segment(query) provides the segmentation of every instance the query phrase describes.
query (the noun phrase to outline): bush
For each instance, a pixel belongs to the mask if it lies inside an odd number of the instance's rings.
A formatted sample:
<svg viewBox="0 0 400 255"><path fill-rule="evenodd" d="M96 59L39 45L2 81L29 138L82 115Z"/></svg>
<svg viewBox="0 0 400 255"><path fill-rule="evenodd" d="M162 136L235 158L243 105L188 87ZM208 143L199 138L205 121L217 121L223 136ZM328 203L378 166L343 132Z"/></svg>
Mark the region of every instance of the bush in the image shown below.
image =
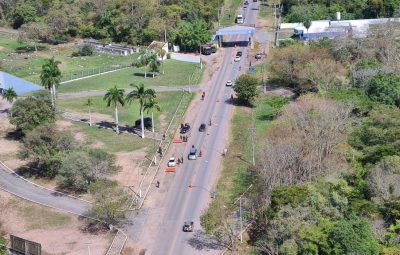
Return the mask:
<svg viewBox="0 0 400 255"><path fill-rule="evenodd" d="M63 157L69 152L74 149L75 146L73 138L71 134L65 132L61 132L56 129L54 125L49 124L42 126L36 128L26 135L26 136L23 140L23 145L20 152L20 157L23 159L30 159L35 172L39 176L49 177L52 178L56 176L60 168Z"/></svg>
<svg viewBox="0 0 400 255"><path fill-rule="evenodd" d="M234 87L234 91L235 91L239 100L243 103L247 105L251 105L253 101L258 94L257 87L259 85L259 81L255 77L248 75L244 74L239 77L236 81L236 83Z"/></svg>
<svg viewBox="0 0 400 255"><path fill-rule="evenodd" d="M15 49L16 53L24 53L33 52L37 50L38 51L43 51L48 50L48 47L46 45L38 44L36 46L34 45L26 45L20 46Z"/></svg>
<svg viewBox="0 0 400 255"><path fill-rule="evenodd" d="M72 53L72 57L87 56L91 56L93 55L95 50L94 46L89 44L85 44L84 46L77 51Z"/></svg>
<svg viewBox="0 0 400 255"><path fill-rule="evenodd" d="M393 73L387 74L380 74L372 78L368 84L366 89L366 93L372 100L386 104L390 105L394 105L400 108L400 75Z"/></svg>
<svg viewBox="0 0 400 255"><path fill-rule="evenodd" d="M9 115L10 123L16 126L18 130L20 130L25 133L26 133L41 125L48 123L51 123L55 121L55 113L53 109L45 102L37 98L33 97L29 97L24 99L18 99L13 105L8 115Z"/></svg>
<svg viewBox="0 0 400 255"><path fill-rule="evenodd" d="M100 149L88 149L85 151L76 151L69 154L62 160L62 164L59 173L59 181L61 186L78 191L86 191L89 185L94 182L105 178L109 175L113 174L120 168L115 165L116 161L115 156Z"/></svg>
<svg viewBox="0 0 400 255"><path fill-rule="evenodd" d="M271 200L271 206L272 212L276 213L280 208L281 207L285 205L290 205L293 207L295 207L299 205L306 200L309 193L308 187L304 185L288 185L286 186L281 186L276 188L272 191Z"/></svg>
<svg viewBox="0 0 400 255"><path fill-rule="evenodd" d="M377 242L375 239L370 223L367 221L359 218L355 216L352 216L348 219L344 219L335 224L335 225L329 232L329 237L328 241L332 249L332 255L351 254L376 255L378 252L379 247Z"/></svg>

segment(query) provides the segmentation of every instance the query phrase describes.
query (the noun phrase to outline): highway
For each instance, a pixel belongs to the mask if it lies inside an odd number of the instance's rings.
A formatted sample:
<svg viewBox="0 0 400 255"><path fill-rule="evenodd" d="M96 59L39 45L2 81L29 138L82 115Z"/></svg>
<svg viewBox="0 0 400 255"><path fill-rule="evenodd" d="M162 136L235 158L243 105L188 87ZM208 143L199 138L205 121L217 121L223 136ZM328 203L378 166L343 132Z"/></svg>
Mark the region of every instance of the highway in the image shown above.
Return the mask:
<svg viewBox="0 0 400 255"><path fill-rule="evenodd" d="M206 97L197 111L188 113L188 119L190 115L194 121L190 123L193 127L190 140L183 153L186 157L192 144L203 152L203 156L189 162L185 156L185 163L179 168L179 172L174 176L168 177L174 179L169 189L165 203L165 212L158 232L150 247L148 247L146 254L162 255L197 254L218 254L221 249L200 249L195 240L200 229L200 217L210 200L210 192L220 172L221 154L228 140L228 130L233 108L230 99L233 89L225 85L227 80L235 80L239 73L239 65L243 71L248 67L247 55L248 47L224 48L224 54L220 61L220 67L214 74L211 80L211 84L206 93ZM249 2L249 7L243 10L245 18L245 25L255 25L257 11L252 9L258 7L258 2ZM195 231L191 233L186 233L182 231L183 222L192 219L195 223ZM211 118L213 126L207 126L207 132L197 132L201 123L207 123ZM223 41L243 41L249 39L245 37L233 36L229 38L225 37ZM239 49L244 53L240 62L233 62L233 57ZM189 188L190 183L193 187Z"/></svg>

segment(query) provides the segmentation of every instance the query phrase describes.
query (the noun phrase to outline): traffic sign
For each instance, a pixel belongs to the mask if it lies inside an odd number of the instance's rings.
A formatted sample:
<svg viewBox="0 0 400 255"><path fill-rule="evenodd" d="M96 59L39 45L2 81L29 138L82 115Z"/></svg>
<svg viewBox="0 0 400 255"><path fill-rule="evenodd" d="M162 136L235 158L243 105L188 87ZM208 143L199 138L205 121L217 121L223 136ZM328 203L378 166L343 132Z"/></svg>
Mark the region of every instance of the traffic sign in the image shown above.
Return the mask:
<svg viewBox="0 0 400 255"><path fill-rule="evenodd" d="M249 70L249 73L253 73L255 70L256 69L252 66L250 66L248 70Z"/></svg>

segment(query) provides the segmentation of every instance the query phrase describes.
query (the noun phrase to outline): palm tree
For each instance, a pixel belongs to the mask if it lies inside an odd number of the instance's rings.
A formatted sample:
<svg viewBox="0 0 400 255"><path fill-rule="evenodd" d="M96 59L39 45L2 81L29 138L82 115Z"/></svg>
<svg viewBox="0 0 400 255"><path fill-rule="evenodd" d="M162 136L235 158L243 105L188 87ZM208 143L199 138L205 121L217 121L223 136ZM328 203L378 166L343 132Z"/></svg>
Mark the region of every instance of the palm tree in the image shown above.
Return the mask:
<svg viewBox="0 0 400 255"><path fill-rule="evenodd" d="M129 84L134 88L126 97L126 101L127 103L131 103L136 100L140 101L139 102L139 108L141 119L141 126L142 138L144 138L145 137L144 132L144 106L148 103L151 98L155 97L155 91L152 89L145 89L144 85L143 83L139 83L138 85L133 84Z"/></svg>
<svg viewBox="0 0 400 255"><path fill-rule="evenodd" d="M12 103L18 96L14 89L12 87L4 90L3 89L3 93L2 95L3 99L7 100L11 105Z"/></svg>
<svg viewBox="0 0 400 255"><path fill-rule="evenodd" d="M104 100L107 102L107 107L114 107L115 111L115 115L116 129L117 134L119 134L119 130L118 113L118 105L124 106L125 103L124 98L124 93L125 91L126 90L117 88L117 86L113 86L115 87L109 89L105 95L103 99Z"/></svg>
<svg viewBox="0 0 400 255"><path fill-rule="evenodd" d="M91 109L91 106L93 106L93 100L90 98L88 98L85 104L85 106L88 106L89 114L89 126L92 126Z"/></svg>
<svg viewBox="0 0 400 255"><path fill-rule="evenodd" d="M158 52L157 53L161 58L162 74L164 74L164 58L166 54L166 52L161 45L158 49Z"/></svg>
<svg viewBox="0 0 400 255"><path fill-rule="evenodd" d="M145 104L144 109L148 113L150 113L151 111L152 117L152 131L154 134L154 125L155 127L154 120L154 112L160 112L161 110L161 108L158 101L157 102L156 97L154 94L154 96L149 98L149 101Z"/></svg>
<svg viewBox="0 0 400 255"><path fill-rule="evenodd" d="M152 72L152 77L155 78L155 72L159 70L158 69L160 65L160 60L159 62L158 57L156 53L153 53L149 55L149 63L148 63L150 67L150 69Z"/></svg>
<svg viewBox="0 0 400 255"><path fill-rule="evenodd" d="M56 86L57 88L60 83L61 77L61 72L58 66L61 62L55 60L53 56L51 59L47 59L45 63L42 67L42 70L40 76L41 81L43 86L50 91L51 95L52 105L54 109L55 107L56 93Z"/></svg>
<svg viewBox="0 0 400 255"><path fill-rule="evenodd" d="M143 50L142 52L141 50L137 59L133 64L134 66L139 67L143 67L144 65L145 77L146 79L147 77L147 73L146 69L149 63L149 52L147 50Z"/></svg>

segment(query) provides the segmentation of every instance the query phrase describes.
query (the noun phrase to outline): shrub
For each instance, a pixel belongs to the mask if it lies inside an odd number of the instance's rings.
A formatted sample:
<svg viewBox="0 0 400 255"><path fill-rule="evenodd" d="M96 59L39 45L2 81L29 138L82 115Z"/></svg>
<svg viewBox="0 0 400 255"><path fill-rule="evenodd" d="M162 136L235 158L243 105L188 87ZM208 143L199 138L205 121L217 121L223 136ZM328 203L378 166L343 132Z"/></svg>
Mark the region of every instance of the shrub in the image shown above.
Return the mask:
<svg viewBox="0 0 400 255"><path fill-rule="evenodd" d="M25 133L26 133L43 124L50 123L55 121L55 114L53 109L45 102L37 98L33 97L29 97L24 99L18 99L13 105L8 115L9 115L10 123L16 126L18 130L20 130Z"/></svg>
<svg viewBox="0 0 400 255"><path fill-rule="evenodd" d="M94 52L94 46L89 44L85 44L84 46L77 51L72 53L73 58L74 57L83 56L92 56Z"/></svg>

